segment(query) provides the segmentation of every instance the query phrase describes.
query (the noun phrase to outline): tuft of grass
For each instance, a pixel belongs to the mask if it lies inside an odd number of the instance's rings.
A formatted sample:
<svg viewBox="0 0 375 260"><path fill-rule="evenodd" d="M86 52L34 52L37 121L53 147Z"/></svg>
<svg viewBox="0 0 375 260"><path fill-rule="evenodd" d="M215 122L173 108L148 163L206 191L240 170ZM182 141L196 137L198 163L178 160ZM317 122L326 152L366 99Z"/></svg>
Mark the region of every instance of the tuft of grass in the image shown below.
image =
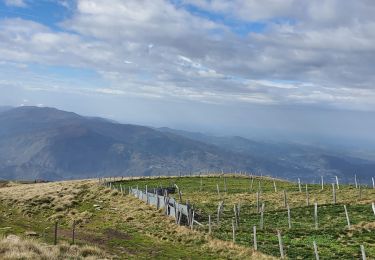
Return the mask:
<svg viewBox="0 0 375 260"><path fill-rule="evenodd" d="M10 235L0 240L0 259L43 259L47 260L52 259L105 259L106 257L105 253L97 247L87 246L71 246L67 244L58 245L54 246L38 242L34 240L27 239L23 239L14 235Z"/></svg>

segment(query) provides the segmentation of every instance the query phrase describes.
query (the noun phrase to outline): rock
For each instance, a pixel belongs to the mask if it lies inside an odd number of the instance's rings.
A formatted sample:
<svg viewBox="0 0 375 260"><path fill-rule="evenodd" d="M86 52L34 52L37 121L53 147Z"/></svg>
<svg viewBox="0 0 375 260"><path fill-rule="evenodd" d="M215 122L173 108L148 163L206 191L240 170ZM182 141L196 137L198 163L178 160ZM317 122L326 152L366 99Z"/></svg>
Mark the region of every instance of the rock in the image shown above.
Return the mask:
<svg viewBox="0 0 375 260"><path fill-rule="evenodd" d="M27 231L26 230L25 235L31 237L35 237L39 235L35 232L33 231L32 231Z"/></svg>
<svg viewBox="0 0 375 260"><path fill-rule="evenodd" d="M13 234L9 235L6 237L6 240L13 242L17 242L20 241L20 237L19 237L15 235L11 235Z"/></svg>

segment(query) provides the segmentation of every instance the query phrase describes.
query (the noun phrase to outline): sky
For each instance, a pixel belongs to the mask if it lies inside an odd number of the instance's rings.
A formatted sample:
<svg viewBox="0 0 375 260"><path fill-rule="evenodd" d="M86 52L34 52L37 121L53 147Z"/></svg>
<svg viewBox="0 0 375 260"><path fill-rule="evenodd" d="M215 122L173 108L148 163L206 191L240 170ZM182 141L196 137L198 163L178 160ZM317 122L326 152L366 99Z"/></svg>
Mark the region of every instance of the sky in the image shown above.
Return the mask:
<svg viewBox="0 0 375 260"><path fill-rule="evenodd" d="M117 0L1 0L0 5L0 105L20 106L25 105L50 106L86 115L107 117L122 122L159 127L163 126L223 135L240 135L253 138L343 144L375 147L375 17L375 1L371 0Z"/></svg>

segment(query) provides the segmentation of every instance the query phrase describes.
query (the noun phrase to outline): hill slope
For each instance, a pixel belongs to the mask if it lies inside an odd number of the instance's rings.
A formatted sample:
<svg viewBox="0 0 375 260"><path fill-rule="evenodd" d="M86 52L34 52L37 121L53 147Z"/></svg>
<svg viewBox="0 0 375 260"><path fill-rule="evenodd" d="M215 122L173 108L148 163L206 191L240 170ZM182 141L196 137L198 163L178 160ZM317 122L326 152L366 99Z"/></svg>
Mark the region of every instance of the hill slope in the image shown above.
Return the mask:
<svg viewBox="0 0 375 260"><path fill-rule="evenodd" d="M252 170L253 163L251 158L226 151L217 147L170 133L165 133L149 128L141 126L120 124L97 118L89 118L51 108L20 107L0 113L0 178L7 179L44 179L51 180L120 175L150 175L181 171L195 171L207 169L226 169L233 168L245 170Z"/></svg>
<svg viewBox="0 0 375 260"><path fill-rule="evenodd" d="M311 182L318 181L321 175L325 176L334 181L335 176L338 176L342 182L353 183L355 173L364 183L371 184L371 179L375 171L375 161L366 159L362 159L354 157L346 151L338 150L330 150L309 145L290 143L275 143L256 141L237 136L216 136L199 133L190 132L166 128L158 128L159 131L171 133L187 137L188 138L216 146L228 151L251 157L256 164L258 169L264 173L271 173L271 175L289 179L294 181L298 178L303 178L303 180Z"/></svg>
<svg viewBox="0 0 375 260"><path fill-rule="evenodd" d="M7 252L18 251L18 256L10 259L26 259L25 255L19 258L19 254L27 254L28 259L57 259L52 253L63 259L275 259L254 251L248 247L236 245L210 237L204 233L193 231L186 227L176 225L174 220L165 216L163 212L141 202L132 196L123 196L118 192L98 185L97 181L85 180L47 183L27 184L2 183L4 187L0 187L0 236L34 237L36 242L16 243L11 243L0 239L0 259L5 259ZM51 246L54 240L54 223L58 219L58 246ZM68 243L71 243L73 219L76 223L75 240L76 245L69 247ZM40 257L32 255L30 251L36 251ZM46 250L50 252L47 257L42 258ZM69 251L74 251L77 256L71 255ZM39 245L35 243L44 243ZM105 258L100 256L104 254Z"/></svg>

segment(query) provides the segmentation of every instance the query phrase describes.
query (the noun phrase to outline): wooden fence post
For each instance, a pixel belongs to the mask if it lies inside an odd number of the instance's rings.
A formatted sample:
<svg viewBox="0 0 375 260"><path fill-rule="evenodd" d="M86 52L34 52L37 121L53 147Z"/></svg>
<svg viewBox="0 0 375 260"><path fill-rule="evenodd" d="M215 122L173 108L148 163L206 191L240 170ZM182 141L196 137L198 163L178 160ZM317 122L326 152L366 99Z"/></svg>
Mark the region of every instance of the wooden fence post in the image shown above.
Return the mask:
<svg viewBox="0 0 375 260"><path fill-rule="evenodd" d="M287 195L285 190L283 190L284 200L284 207L287 207Z"/></svg>
<svg viewBox="0 0 375 260"><path fill-rule="evenodd" d="M211 215L208 216L209 226L209 234L210 236L212 232L211 219Z"/></svg>
<svg viewBox="0 0 375 260"><path fill-rule="evenodd" d="M373 201L372 203L372 209L375 216L375 203Z"/></svg>
<svg viewBox="0 0 375 260"><path fill-rule="evenodd" d="M281 234L279 230L277 230L277 234L279 242L280 255L281 259L284 259L285 258L284 253L283 247Z"/></svg>
<svg viewBox="0 0 375 260"><path fill-rule="evenodd" d="M254 250L257 250L257 240L256 231L256 227L254 224L253 229L253 238Z"/></svg>
<svg viewBox="0 0 375 260"><path fill-rule="evenodd" d="M306 184L305 188L306 186L306 205L309 206L309 196L308 185Z"/></svg>
<svg viewBox="0 0 375 260"><path fill-rule="evenodd" d="M332 183L332 194L333 198L332 196L333 202L333 204L336 204L336 194L335 185L336 184Z"/></svg>
<svg viewBox="0 0 375 260"><path fill-rule="evenodd" d="M291 225L291 217L290 208L288 204L287 206L288 220L288 227L290 230L292 226Z"/></svg>
<svg viewBox="0 0 375 260"><path fill-rule="evenodd" d="M319 257L317 245L315 241L313 241L314 251L315 255L315 259L318 260L319 260Z"/></svg>
<svg viewBox="0 0 375 260"><path fill-rule="evenodd" d="M180 225L182 217L182 211L179 211L178 222L177 224Z"/></svg>
<svg viewBox="0 0 375 260"><path fill-rule="evenodd" d="M75 242L75 228L76 224L75 220L73 220L72 231L72 243L74 246Z"/></svg>
<svg viewBox="0 0 375 260"><path fill-rule="evenodd" d="M178 189L179 199L180 203L182 203L182 194L180 189Z"/></svg>
<svg viewBox="0 0 375 260"><path fill-rule="evenodd" d="M335 176L337 188L339 191L339 181L337 176Z"/></svg>
<svg viewBox="0 0 375 260"><path fill-rule="evenodd" d="M372 186L374 190L375 188L375 180L373 176L372 178Z"/></svg>
<svg viewBox="0 0 375 260"><path fill-rule="evenodd" d="M174 201L174 210L175 224L178 224L179 210L179 206L177 205L179 205L176 201L175 199Z"/></svg>
<svg viewBox="0 0 375 260"><path fill-rule="evenodd" d="M316 201L314 204L314 215L315 229L318 229L318 204Z"/></svg>
<svg viewBox="0 0 375 260"><path fill-rule="evenodd" d="M277 189L275 180L273 180L274 191L277 192Z"/></svg>
<svg viewBox="0 0 375 260"><path fill-rule="evenodd" d="M148 191L148 187L146 184L145 188L146 196L146 203L149 204L149 200Z"/></svg>
<svg viewBox="0 0 375 260"><path fill-rule="evenodd" d="M357 177L355 173L354 177L355 183L355 187L357 190L358 186Z"/></svg>
<svg viewBox="0 0 375 260"><path fill-rule="evenodd" d="M367 258L366 259L365 249L363 245L360 245L361 252L362 258L362 260L366 260Z"/></svg>
<svg viewBox="0 0 375 260"><path fill-rule="evenodd" d="M56 220L54 227L54 245L57 245L57 235L58 227L58 223Z"/></svg>
<svg viewBox="0 0 375 260"><path fill-rule="evenodd" d="M298 180L299 193L300 192L302 192L301 186L301 182L299 177Z"/></svg>
<svg viewBox="0 0 375 260"><path fill-rule="evenodd" d="M321 176L321 190L325 189L324 188L324 178L325 177Z"/></svg>
<svg viewBox="0 0 375 260"><path fill-rule="evenodd" d="M241 207L241 203L240 201L237 205L237 212L238 222L240 222L240 217Z"/></svg>
<svg viewBox="0 0 375 260"><path fill-rule="evenodd" d="M238 216L237 207L235 203L233 208L234 212L234 216L236 227L238 227Z"/></svg>
<svg viewBox="0 0 375 260"><path fill-rule="evenodd" d="M260 229L262 229L263 231L264 225L264 203L262 203L262 208L260 214L261 214L260 217Z"/></svg>
<svg viewBox="0 0 375 260"><path fill-rule="evenodd" d="M235 243L235 222L233 218L232 220L232 235L233 243Z"/></svg>
<svg viewBox="0 0 375 260"><path fill-rule="evenodd" d="M193 230L194 226L194 225L195 211L192 212L191 225L191 230Z"/></svg>
<svg viewBox="0 0 375 260"><path fill-rule="evenodd" d="M223 205L223 201L221 201L220 203L219 201L217 212L217 223L219 226L220 220L220 214L222 210Z"/></svg>
<svg viewBox="0 0 375 260"><path fill-rule="evenodd" d="M344 205L344 207L347 223L349 229L350 227L350 222L348 213L346 205Z"/></svg>

